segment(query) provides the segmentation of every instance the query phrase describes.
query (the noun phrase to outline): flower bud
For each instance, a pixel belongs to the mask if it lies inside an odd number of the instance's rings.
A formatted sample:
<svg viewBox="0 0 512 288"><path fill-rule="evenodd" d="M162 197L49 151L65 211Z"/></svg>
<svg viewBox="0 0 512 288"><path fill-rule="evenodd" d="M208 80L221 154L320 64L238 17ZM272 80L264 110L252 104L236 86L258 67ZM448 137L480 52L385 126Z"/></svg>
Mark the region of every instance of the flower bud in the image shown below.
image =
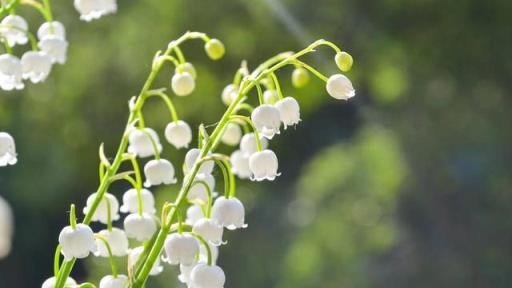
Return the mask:
<svg viewBox="0 0 512 288"><path fill-rule="evenodd" d="M22 75L23 79L30 79L31 82L37 83L41 82L45 80L49 74L51 70L52 64L51 58L43 52L35 51L29 51L24 53L21 59L22 71Z"/></svg>
<svg viewBox="0 0 512 288"><path fill-rule="evenodd" d="M169 123L166 127L165 132L165 136L168 142L174 146L178 149L183 148L187 148L190 143L192 139L192 132L190 126L185 122L181 120L177 120L179 121L174 121Z"/></svg>
<svg viewBox="0 0 512 288"><path fill-rule="evenodd" d="M231 122L227 124L225 128L222 136L221 141L226 144L232 146L238 145L241 139L242 135L242 130L238 124L232 123Z"/></svg>
<svg viewBox="0 0 512 288"><path fill-rule="evenodd" d="M223 288L225 283L225 275L223 271L219 266L215 265L210 266L203 263L198 263L192 270L190 274L190 279L191 287L198 288Z"/></svg>
<svg viewBox="0 0 512 288"><path fill-rule="evenodd" d="M196 222L204 217L203 211L199 205L192 205L187 209L186 214L186 224L190 225L194 225Z"/></svg>
<svg viewBox="0 0 512 288"><path fill-rule="evenodd" d="M111 221L119 220L119 215L118 213L119 209L119 205L118 201L115 196L106 192L103 197L103 198L98 205L94 214L91 219L93 221L98 221L102 223L107 224L108 223L109 213L110 212ZM87 204L83 209L83 213L86 214L88 213L90 208L93 204L96 198L97 193L92 193L87 199Z"/></svg>
<svg viewBox="0 0 512 288"><path fill-rule="evenodd" d="M180 264L187 265L191 265L195 262L195 258L199 251L199 244L197 240L192 236L188 234L183 234L173 233L168 235L165 241L164 247L166 255L163 259L163 261L173 265Z"/></svg>
<svg viewBox="0 0 512 288"><path fill-rule="evenodd" d="M240 149L247 157L258 151L256 137L254 133L246 133L242 138L240 144ZM260 137L261 147L264 151L268 146L268 141L265 137Z"/></svg>
<svg viewBox="0 0 512 288"><path fill-rule="evenodd" d="M112 275L108 275L104 277L100 280L99 288L124 288L128 287L129 283L128 277L125 275L120 274L115 277Z"/></svg>
<svg viewBox="0 0 512 288"><path fill-rule="evenodd" d="M249 155L245 155L241 150L237 150L232 153L230 157L230 161L232 169L232 172L241 179L248 179L250 178L252 174L249 167Z"/></svg>
<svg viewBox="0 0 512 288"><path fill-rule="evenodd" d="M27 33L28 29L28 24L24 18L18 15L7 15L0 23L0 33L7 42L8 46L12 47L18 44L22 45L27 43L28 41Z"/></svg>
<svg viewBox="0 0 512 288"><path fill-rule="evenodd" d="M292 76L292 82L293 86L297 88L301 88L308 84L310 79L310 76L308 72L305 68L299 67L298 67L293 71Z"/></svg>
<svg viewBox="0 0 512 288"><path fill-rule="evenodd" d="M223 195L217 199L212 207L211 218L216 220L219 224L226 228L230 230L234 230L238 228L246 228L248 224L245 224L245 210L243 204L238 199L234 197L226 199Z"/></svg>
<svg viewBox="0 0 512 288"><path fill-rule="evenodd" d="M222 102L227 106L229 106L236 98L238 94L239 88L237 85L233 84L228 84L223 90L221 96Z"/></svg>
<svg viewBox="0 0 512 288"><path fill-rule="evenodd" d="M126 232L127 237L135 239L139 241L146 241L150 239L156 231L157 229L155 221L150 214L144 213L141 215L137 213L132 213L127 216L124 221L124 228Z"/></svg>
<svg viewBox="0 0 512 288"><path fill-rule="evenodd" d="M272 181L281 174L277 172L278 168L278 161L277 157L273 151L267 149L263 151L252 154L249 159L249 166L251 171L253 175L253 180L261 181L266 179Z"/></svg>
<svg viewBox="0 0 512 288"><path fill-rule="evenodd" d="M41 287L42 288L54 288L56 283L56 277L51 277L44 281ZM66 287L72 287L75 285L77 285L76 281L73 278L69 277L66 279L65 286Z"/></svg>
<svg viewBox="0 0 512 288"><path fill-rule="evenodd" d="M57 21L53 21L51 22L46 22L41 25L38 30L37 33L39 40L42 40L48 37L56 37L64 40L66 38L65 35L65 29L62 23Z"/></svg>
<svg viewBox="0 0 512 288"><path fill-rule="evenodd" d="M139 129L133 128L129 133L129 143L128 152L134 154L139 157L143 158L148 157L155 155L155 148L153 144L151 138L155 143L159 154L162 150L162 145L160 144L160 140L157 134L153 129L149 128L143 128L144 132Z"/></svg>
<svg viewBox="0 0 512 288"><path fill-rule="evenodd" d="M225 53L225 49L224 45L220 40L213 38L208 41L205 45L205 50L209 58L213 60L217 60L223 57L224 53Z"/></svg>
<svg viewBox="0 0 512 288"><path fill-rule="evenodd" d="M23 89L24 85L22 81L22 65L20 60L16 57L12 55L8 54L0 55L0 88L7 91L10 91L14 89L19 90Z"/></svg>
<svg viewBox="0 0 512 288"><path fill-rule="evenodd" d="M120 208L120 211L124 213L138 213L139 209L138 197L136 189L132 188L125 192L123 196L123 204ZM142 204L142 212L150 214L154 214L156 210L155 209L155 202L153 194L149 190L145 189L141 189L140 194L141 192Z"/></svg>
<svg viewBox="0 0 512 288"><path fill-rule="evenodd" d="M38 42L38 46L41 50L43 52L48 55L52 59L52 63L56 63L63 64L67 61L67 54L68 42L64 39L60 37L56 36L47 36Z"/></svg>
<svg viewBox="0 0 512 288"><path fill-rule="evenodd" d="M175 171L173 165L168 160L164 159L155 159L148 161L144 167L144 173L146 177L146 180L144 184L147 187L164 184L168 185L170 184L174 184L178 181L175 177Z"/></svg>
<svg viewBox="0 0 512 288"><path fill-rule="evenodd" d="M345 76L341 74L335 74L330 77L327 82L326 87L327 92L333 97L337 99L347 100L355 96L355 91L350 80Z"/></svg>
<svg viewBox="0 0 512 288"><path fill-rule="evenodd" d="M285 130L287 126L295 125L299 123L300 119L300 108L298 103L295 98L291 97L286 97L278 101L275 106L279 111L281 120L284 125Z"/></svg>
<svg viewBox="0 0 512 288"><path fill-rule="evenodd" d="M129 246L128 239L125 232L123 230L114 227L111 231L106 229L99 232L98 235L102 236L108 243L111 249L113 256L117 256L119 257L127 255ZM108 249L104 242L100 239L96 239L96 244L98 248L97 253L96 251L95 256L102 257L109 257Z"/></svg>
<svg viewBox="0 0 512 288"><path fill-rule="evenodd" d="M138 259L143 252L144 250L144 246L140 246L131 250L129 254L128 260L129 266L130 264L131 269L133 269L135 264L136 264ZM152 276L155 276L159 274L163 271L163 268L160 263L160 258L158 257L153 265L152 269L151 269L149 274Z"/></svg>
<svg viewBox="0 0 512 288"><path fill-rule="evenodd" d="M178 96L186 96L192 93L195 88L195 81L193 77L187 72L183 72L181 73L177 73L173 75L171 82L171 86L174 93Z"/></svg>
<svg viewBox="0 0 512 288"><path fill-rule="evenodd" d="M175 73L176 74L177 74L185 72L189 73L195 80L197 77L197 73L195 68L192 63L186 62L185 63L179 64L177 68L176 66Z"/></svg>
<svg viewBox="0 0 512 288"><path fill-rule="evenodd" d="M5 132L0 132L0 167L6 166L9 165L13 165L17 163L17 156L15 148L15 143L13 137L9 134Z"/></svg>
<svg viewBox="0 0 512 288"><path fill-rule="evenodd" d="M215 219L202 218L196 222L193 226L192 231L202 236L216 246L223 244L222 235L223 237L223 227L217 223Z"/></svg>
<svg viewBox="0 0 512 288"><path fill-rule="evenodd" d="M335 56L335 61L338 67L341 71L346 72L350 70L353 64L353 59L351 55L346 52L342 51L344 52L338 52Z"/></svg>
<svg viewBox="0 0 512 288"><path fill-rule="evenodd" d="M187 195L187 199L192 202L199 200L206 204L208 201L208 193L207 189L204 185L203 183L199 183L195 182L190 189ZM206 182L212 194L214 193L215 185L215 178L210 174L205 174L201 173L196 175L196 177L194 181L198 181L197 180Z"/></svg>
<svg viewBox="0 0 512 288"><path fill-rule="evenodd" d="M272 105L279 100L279 97L277 91L274 89L268 89L264 91L263 96L265 104L269 104Z"/></svg>
<svg viewBox="0 0 512 288"><path fill-rule="evenodd" d="M279 110L273 106L268 104L264 104L257 107L251 114L251 119L256 127L259 133L263 136L270 140L274 137L275 134L279 134L280 132L279 130L281 123L279 112Z"/></svg>
<svg viewBox="0 0 512 288"><path fill-rule="evenodd" d="M77 224L75 228L70 227L72 226L67 226L60 232L59 237L59 243L61 246L61 252L66 260L69 260L73 258L79 258L77 259L86 258L92 252L93 254L97 250L95 238L92 229L88 226L84 224Z"/></svg>
<svg viewBox="0 0 512 288"><path fill-rule="evenodd" d="M193 148L188 151L185 157L184 166L185 171L186 173L190 172L197 159L200 155L201 154L201 150L196 148ZM215 163L211 160L209 160L202 163L200 168L199 169L198 173L209 174L211 174L214 168Z"/></svg>

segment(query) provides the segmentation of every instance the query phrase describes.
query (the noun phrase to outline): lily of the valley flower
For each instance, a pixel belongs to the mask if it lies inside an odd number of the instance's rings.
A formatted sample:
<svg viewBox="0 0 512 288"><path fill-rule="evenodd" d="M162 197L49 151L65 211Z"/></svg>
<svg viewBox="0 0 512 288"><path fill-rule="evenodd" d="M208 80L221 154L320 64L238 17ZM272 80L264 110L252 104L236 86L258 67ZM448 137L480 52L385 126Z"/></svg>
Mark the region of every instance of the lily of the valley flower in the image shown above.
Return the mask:
<svg viewBox="0 0 512 288"><path fill-rule="evenodd" d="M38 28L37 35L40 40L44 39L48 37L55 37L63 39L66 39L65 27L64 26L61 22L56 21L52 21L50 22L46 22L44 23Z"/></svg>
<svg viewBox="0 0 512 288"><path fill-rule="evenodd" d="M100 202L96 209L94 214L91 219L93 221L98 221L107 225L109 217L111 221L119 220L119 205L118 201L115 196L109 193L105 193L103 198ZM86 214L88 213L96 198L97 193L93 193L88 197L86 205L83 209L83 213Z"/></svg>
<svg viewBox="0 0 512 288"><path fill-rule="evenodd" d="M123 204L120 208L120 211L124 213L136 213L139 211L139 207L137 190L133 188L126 191L123 195ZM150 214L154 214L156 210L155 209L155 202L153 194L149 190L145 189L141 189L140 194L141 192L142 206L142 212Z"/></svg>
<svg viewBox="0 0 512 288"><path fill-rule="evenodd" d="M203 203L207 203L208 199L208 193L207 189L203 183L195 183L190 189L187 195L187 199L189 199L189 201L194 201L199 200L203 202ZM196 176L195 181L205 181L209 188L212 193L215 187L215 178L210 174L205 174L201 173Z"/></svg>
<svg viewBox="0 0 512 288"><path fill-rule="evenodd" d="M346 76L342 74L337 74L330 76L326 84L326 89L329 95L337 99L347 100L355 96L355 91L350 80Z"/></svg>
<svg viewBox="0 0 512 288"><path fill-rule="evenodd" d="M278 168L278 161L277 157L273 151L268 149L260 152L257 152L251 155L249 159L249 166L251 171L253 175L253 179L257 181L261 181L266 179L271 181L281 174L277 172Z"/></svg>
<svg viewBox="0 0 512 288"><path fill-rule="evenodd" d="M44 281L41 287L42 288L54 288L56 283L56 277L51 277ZM65 286L68 287L72 287L75 285L77 285L76 281L73 278L69 277L66 279Z"/></svg>
<svg viewBox="0 0 512 288"><path fill-rule="evenodd" d="M159 154L162 150L162 146L159 138L157 133L153 129L149 128L144 128L142 132L142 130L133 128L130 132L128 137L129 143L128 152L134 154L139 157L143 158L148 157L155 155L155 149L153 141Z"/></svg>
<svg viewBox="0 0 512 288"><path fill-rule="evenodd" d="M50 73L52 66L52 62L51 57L44 53L39 51L29 51L24 53L21 59L22 71L22 75L23 79L30 79L30 81L34 83L38 83L44 81Z"/></svg>
<svg viewBox="0 0 512 288"><path fill-rule="evenodd" d="M269 140L273 138L275 134L279 134L280 132L281 119L280 118L279 110L273 106L268 104L264 104L257 107L251 114L251 119L261 135L265 137Z"/></svg>
<svg viewBox="0 0 512 288"><path fill-rule="evenodd" d="M232 169L232 172L241 179L249 179L252 175L251 171L249 167L249 155L247 155L240 150L237 150L232 153L230 157L230 161Z"/></svg>
<svg viewBox="0 0 512 288"><path fill-rule="evenodd" d="M163 159L155 159L148 161L144 167L144 173L146 177L146 180L144 184L147 187L164 184L168 185L169 184L173 184L177 182L175 175L175 171L173 166L169 160Z"/></svg>
<svg viewBox="0 0 512 288"><path fill-rule="evenodd" d="M238 124L232 123L231 122L227 124L225 129L221 138L221 141L226 144L231 146L235 146L238 145L242 137L242 130Z"/></svg>
<svg viewBox="0 0 512 288"><path fill-rule="evenodd" d="M215 60L222 58L225 52L225 48L223 43L220 40L216 39L209 39L211 40L207 41L204 47L206 52L210 59Z"/></svg>
<svg viewBox="0 0 512 288"><path fill-rule="evenodd" d="M11 47L15 46L17 43L22 45L28 43L27 31L28 33L28 24L24 18L18 15L7 15L0 23L0 35L6 39L8 45Z"/></svg>
<svg viewBox="0 0 512 288"><path fill-rule="evenodd" d="M11 249L11 240L13 232L13 226L12 211L8 203L0 196L0 259L6 257L9 253Z"/></svg>
<svg viewBox="0 0 512 288"><path fill-rule="evenodd" d="M231 104L236 98L238 94L239 88L237 85L233 84L228 84L223 90L221 96L222 102L227 106Z"/></svg>
<svg viewBox="0 0 512 288"><path fill-rule="evenodd" d="M199 288L223 288L225 283L225 275L223 271L219 266L215 265L209 265L202 263L200 263L195 266L190 273L190 287Z"/></svg>
<svg viewBox="0 0 512 288"><path fill-rule="evenodd" d="M241 201L234 197L226 199L223 195L222 197L217 198L212 207L211 214L211 218L216 220L219 224L226 228L230 230L234 230L238 228L246 228L248 224L245 224L245 209Z"/></svg>
<svg viewBox="0 0 512 288"><path fill-rule="evenodd" d="M180 120L174 121L169 123L166 127L165 132L165 136L168 142L174 146L178 149L183 148L187 148L190 143L192 139L192 131L189 125L185 121Z"/></svg>
<svg viewBox="0 0 512 288"><path fill-rule="evenodd" d="M0 167L6 166L9 165L13 165L17 163L17 156L15 147L15 143L13 137L9 134L5 132L0 132Z"/></svg>
<svg viewBox="0 0 512 288"><path fill-rule="evenodd" d="M204 214L200 206L198 205L191 205L188 209L187 207L186 216L186 224L193 225L199 220L203 218L204 216Z"/></svg>
<svg viewBox="0 0 512 288"><path fill-rule="evenodd" d="M195 88L195 81L192 75L187 72L183 72L181 73L175 73L172 78L171 83L171 87L174 93L178 96L186 96L192 93Z"/></svg>
<svg viewBox="0 0 512 288"><path fill-rule="evenodd" d="M24 88L24 85L22 81L22 65L20 60L16 57L12 55L8 54L0 55L0 88L4 90L9 91L15 89L20 90Z"/></svg>
<svg viewBox="0 0 512 288"><path fill-rule="evenodd" d="M49 36L39 41L38 46L41 50L51 58L52 63L57 63L62 64L66 63L68 42L64 39L57 37L53 36Z"/></svg>
<svg viewBox="0 0 512 288"><path fill-rule="evenodd" d="M256 137L254 133L246 133L242 138L240 144L240 149L245 155L249 156L258 151ZM261 148L265 150L268 146L268 141L265 137L260 137Z"/></svg>
<svg viewBox="0 0 512 288"><path fill-rule="evenodd" d="M196 255L199 253L199 243L194 237L189 234L183 234L173 233L168 235L165 241L164 247L166 255L163 259L163 261L173 265L181 264L186 265L190 265L194 263Z"/></svg>
<svg viewBox="0 0 512 288"><path fill-rule="evenodd" d="M97 249L96 245L96 241L92 229L88 226L84 224L77 224L75 228L70 226L66 226L60 233L59 238L59 243L61 246L61 252L66 260L74 258L79 258L77 259L86 258L91 253L95 253Z"/></svg>
<svg viewBox="0 0 512 288"><path fill-rule="evenodd" d="M114 227L111 231L107 230L108 229L102 230L97 234L106 239L111 249L113 256L117 256L119 257L127 255L129 246L128 239L125 232L123 230ZM109 257L109 255L107 247L103 241L99 239L96 240L98 249L95 255L101 257Z"/></svg>
<svg viewBox="0 0 512 288"><path fill-rule="evenodd" d="M279 100L279 97L277 91L274 89L266 89L263 94L264 103L272 105Z"/></svg>
<svg viewBox="0 0 512 288"><path fill-rule="evenodd" d="M301 119L300 118L300 107L296 99L292 97L287 97L280 100L274 106L279 110L280 118L283 124L285 129L289 126L295 125L299 123Z"/></svg>
<svg viewBox="0 0 512 288"><path fill-rule="evenodd" d="M75 8L80 14L80 19L86 21L90 21L101 17L108 14L115 13L117 10L117 5L116 0L75 0L74 3Z"/></svg>
<svg viewBox="0 0 512 288"><path fill-rule="evenodd" d="M157 227L154 219L150 214L144 213L141 215L137 213L132 213L127 216L124 221L124 229L126 233L127 237L135 239L139 241L146 241L150 239L156 231Z"/></svg>
<svg viewBox="0 0 512 288"><path fill-rule="evenodd" d="M128 259L129 263L132 268L136 264L137 260L144 250L144 246L138 246L130 251ZM163 271L163 268L160 262L160 258L157 258L149 274L153 276L155 276L159 274Z"/></svg>
<svg viewBox="0 0 512 288"><path fill-rule="evenodd" d="M190 74L195 80L197 76L197 74L196 70L192 63L186 62L182 64L181 64L177 67L176 67L175 71L176 75L178 73L186 72Z"/></svg>
<svg viewBox="0 0 512 288"><path fill-rule="evenodd" d="M100 281L99 288L124 288L128 287L129 281L127 276L120 274L122 275L117 275L117 278L112 275L108 275L103 277Z"/></svg>
<svg viewBox="0 0 512 288"><path fill-rule="evenodd" d="M184 167L186 172L188 173L192 168L201 153L201 149L193 148L188 151L185 156ZM202 163L200 168L199 169L198 173L209 174L211 174L214 168L215 163L211 160L209 160Z"/></svg>
<svg viewBox="0 0 512 288"><path fill-rule="evenodd" d="M214 219L202 218L196 222L193 226L192 231L202 236L214 245L218 246L224 243L222 239L223 233L223 229L222 225L219 225L217 221Z"/></svg>

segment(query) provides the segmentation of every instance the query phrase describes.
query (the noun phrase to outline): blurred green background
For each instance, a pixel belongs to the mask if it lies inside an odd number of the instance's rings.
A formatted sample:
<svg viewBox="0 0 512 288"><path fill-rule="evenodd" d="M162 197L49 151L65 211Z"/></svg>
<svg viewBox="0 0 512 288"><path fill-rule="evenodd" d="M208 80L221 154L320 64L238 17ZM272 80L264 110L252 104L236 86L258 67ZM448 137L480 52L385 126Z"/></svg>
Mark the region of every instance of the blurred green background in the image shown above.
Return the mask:
<svg viewBox="0 0 512 288"><path fill-rule="evenodd" d="M187 44L183 49L198 71L198 86L193 96L174 100L180 115L193 125L216 122L224 110L219 94L244 58L252 68L277 52L299 49L318 38L330 39L355 56L355 66L349 74L358 96L348 102L332 100L317 79L300 91L291 87L290 70L280 72L285 94L296 96L301 104L303 122L294 129L288 129L270 144L279 157L282 176L272 183L239 182L239 196L247 205L249 229L225 233L230 244L221 248L220 264L226 271L228 287L337 287L512 287L512 227L511 160L512 119L511 106L512 44L511 1L357 0L187 0L119 0L119 13L90 23L81 22L70 1L53 1L55 17L65 24L70 45L66 66L56 66L46 82L15 93L0 93L0 130L11 132L17 142L19 164L0 170L0 194L10 202L15 210L16 229L12 254L0 262L0 287L38 287L52 272L52 260L58 233L66 223L71 201L83 208L87 195L97 188L97 147L104 141L108 155L114 155L127 115L127 100L138 92L148 74L153 54L187 30L203 31L224 41L228 54L219 62L211 62L205 55L199 42ZM107 261L90 258L79 263L72 275L77 280L96 280L108 271ZM169 118L165 108L152 102L145 108L146 122L161 134ZM328 75L336 71L332 53L326 48L306 60ZM148 287L179 287L175 279L176 269L167 266L163 274L151 280ZM166 145L164 156L179 164L185 154ZM155 191L160 200L175 197L176 187L162 187ZM25 9L18 12L29 18L33 32L41 22L40 16ZM154 87L168 87L172 71L168 69L162 73ZM110 192L120 197L127 187L115 183Z"/></svg>

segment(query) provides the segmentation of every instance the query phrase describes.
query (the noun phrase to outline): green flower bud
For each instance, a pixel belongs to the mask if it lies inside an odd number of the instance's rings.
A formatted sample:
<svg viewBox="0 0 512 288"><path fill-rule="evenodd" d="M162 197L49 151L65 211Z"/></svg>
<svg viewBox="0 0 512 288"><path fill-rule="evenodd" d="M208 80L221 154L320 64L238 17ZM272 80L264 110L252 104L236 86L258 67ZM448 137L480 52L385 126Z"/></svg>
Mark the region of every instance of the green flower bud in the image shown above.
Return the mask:
<svg viewBox="0 0 512 288"><path fill-rule="evenodd" d="M353 59L351 55L346 52L342 51L344 52L338 52L335 57L335 61L338 67L341 71L346 72L350 70L353 64Z"/></svg>
<svg viewBox="0 0 512 288"><path fill-rule="evenodd" d="M292 74L292 82L293 86L297 88L301 88L308 84L310 79L310 76L308 72L305 68L299 67L295 69Z"/></svg>
<svg viewBox="0 0 512 288"><path fill-rule="evenodd" d="M223 57L225 50L224 44L219 40L217 39L210 39L205 45L205 50L208 56L213 60L217 60Z"/></svg>

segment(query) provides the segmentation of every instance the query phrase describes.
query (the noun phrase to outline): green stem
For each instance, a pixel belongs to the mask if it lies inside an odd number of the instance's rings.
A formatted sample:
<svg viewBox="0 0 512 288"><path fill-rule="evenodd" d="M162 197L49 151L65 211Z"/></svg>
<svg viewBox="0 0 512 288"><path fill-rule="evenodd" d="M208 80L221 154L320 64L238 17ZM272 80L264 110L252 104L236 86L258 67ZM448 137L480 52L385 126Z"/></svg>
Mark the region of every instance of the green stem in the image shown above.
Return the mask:
<svg viewBox="0 0 512 288"><path fill-rule="evenodd" d="M237 119L243 121L249 125L252 129L256 139L257 148L258 152L261 152L262 151L262 147L261 140L259 133L255 125L249 117L240 115L235 115L231 116L231 119Z"/></svg>
<svg viewBox="0 0 512 288"><path fill-rule="evenodd" d="M213 264L213 259L212 254L208 241L201 235L197 233L193 232L189 232L190 234L200 241L205 248L207 252L207 264L210 266L214 265Z"/></svg>
<svg viewBox="0 0 512 288"><path fill-rule="evenodd" d="M101 241L103 242L107 249L109 256L110 263L112 272L112 276L115 278L117 278L118 274L116 264L113 255L111 247L106 238L100 235L96 234L95 237Z"/></svg>
<svg viewBox="0 0 512 288"><path fill-rule="evenodd" d="M60 244L59 244L56 249L55 251L54 258L54 276L58 276L57 275L59 272L60 268L60 264L61 248L62 248Z"/></svg>
<svg viewBox="0 0 512 288"><path fill-rule="evenodd" d="M75 205L73 204L72 203L70 210L70 226L74 229L76 229L77 224L76 219Z"/></svg>
<svg viewBox="0 0 512 288"><path fill-rule="evenodd" d="M328 77L327 77L317 70L309 65L301 61L297 60L295 60L294 63L295 64L304 68L308 70L320 79L326 82L328 81Z"/></svg>
<svg viewBox="0 0 512 288"><path fill-rule="evenodd" d="M279 81L276 76L274 72L270 73L270 77L271 77L275 86L276 90L278 94L278 98L281 99L285 98L283 96L283 95L279 82Z"/></svg>
<svg viewBox="0 0 512 288"><path fill-rule="evenodd" d="M160 89L161 90L154 90L148 91L148 93L144 97L149 98L153 96L157 96L158 97L164 101L171 115L172 120L175 122L179 120L179 118L176 109L169 96L166 94Z"/></svg>
<svg viewBox="0 0 512 288"><path fill-rule="evenodd" d="M112 231L112 219L111 210L112 210L111 206L111 202L106 195L104 195L104 199L107 203L107 229L108 231Z"/></svg>
<svg viewBox="0 0 512 288"><path fill-rule="evenodd" d="M210 218L212 204L213 200L212 201L213 197L211 189L209 185L206 181L202 180L195 180L192 187L198 184L200 184L204 186L207 191L208 199L206 205L205 217L208 218Z"/></svg>
<svg viewBox="0 0 512 288"><path fill-rule="evenodd" d="M138 129L146 135L150 141L153 147L155 156L155 159L158 160L160 159L160 153L157 142L156 141L150 133L148 132L143 128L144 129Z"/></svg>

